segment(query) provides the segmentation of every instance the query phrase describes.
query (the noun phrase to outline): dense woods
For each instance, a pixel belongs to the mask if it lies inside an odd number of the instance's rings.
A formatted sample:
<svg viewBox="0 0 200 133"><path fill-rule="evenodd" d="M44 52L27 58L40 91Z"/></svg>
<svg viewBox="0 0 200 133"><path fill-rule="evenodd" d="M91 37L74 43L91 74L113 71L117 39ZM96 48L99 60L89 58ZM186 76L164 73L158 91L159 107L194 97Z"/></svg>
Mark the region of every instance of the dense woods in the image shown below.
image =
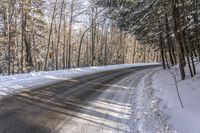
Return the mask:
<svg viewBox="0 0 200 133"><path fill-rule="evenodd" d="M160 50L163 67L164 69L169 68L174 65L179 64L180 71L182 79L185 79L185 66L189 67L191 78L196 74L195 66L195 62L199 62L200 48L200 39L199 41L200 31L199 18L200 12L200 4L199 0L99 0L98 4L107 9L110 18L114 19L117 23L120 28L126 31L135 35L140 44L154 46L158 46Z"/></svg>
<svg viewBox="0 0 200 133"><path fill-rule="evenodd" d="M178 64L180 69L182 79L185 79L185 66L189 67L191 78L196 74L195 63L199 61L200 49L200 27L199 23L200 3L198 0L87 0L89 1L81 0L1 0L0 9L0 73L5 74L25 73L30 71L51 70L65 69L73 67L96 66L124 63L147 62L158 62L162 61L164 70Z"/></svg>
<svg viewBox="0 0 200 133"><path fill-rule="evenodd" d="M97 4L98 1L88 0L89 1L81 0L1 0L0 5L0 74L7 74L24 73L32 71L64 69L74 67L97 66L112 64L126 63L158 61L160 60L159 51L150 45L147 47L141 44L136 40L134 35L129 33L118 27L114 19L107 17L107 10L103 7Z"/></svg>

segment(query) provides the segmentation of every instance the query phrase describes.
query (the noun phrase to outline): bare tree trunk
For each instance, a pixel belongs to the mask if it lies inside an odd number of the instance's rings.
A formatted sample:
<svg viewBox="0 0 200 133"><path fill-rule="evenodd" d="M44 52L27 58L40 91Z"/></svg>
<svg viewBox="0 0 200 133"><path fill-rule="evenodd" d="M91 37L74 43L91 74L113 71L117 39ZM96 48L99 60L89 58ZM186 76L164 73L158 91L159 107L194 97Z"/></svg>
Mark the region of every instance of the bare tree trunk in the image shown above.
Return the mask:
<svg viewBox="0 0 200 133"><path fill-rule="evenodd" d="M105 36L106 40L105 38L105 42L104 55L104 60L103 65L107 65L107 59L108 61L107 57L108 58L107 54L108 42L108 30L110 25L108 25Z"/></svg>
<svg viewBox="0 0 200 133"><path fill-rule="evenodd" d="M21 61L20 59L21 67L21 73L24 73L24 4L22 0L22 15L21 22L22 20L21 25L21 31L22 29L21 38Z"/></svg>
<svg viewBox="0 0 200 133"><path fill-rule="evenodd" d="M72 1L70 11L70 20L69 24L68 39L68 68L71 68L71 57L72 55L71 50L71 46L72 32L73 21L74 7L74 1L72 0L71 3Z"/></svg>
<svg viewBox="0 0 200 133"><path fill-rule="evenodd" d="M66 32L66 14L65 7L66 9L65 5L66 6L64 3L64 35L63 33L64 37L63 35L64 40L63 49L63 60L62 58L63 64L63 69L65 69L67 64L66 65L67 62L66 60L67 56L66 58L67 53L66 55L67 51L66 40L67 33Z"/></svg>
<svg viewBox="0 0 200 133"><path fill-rule="evenodd" d="M175 35L177 46L177 51L179 59L179 64L181 76L182 81L184 78L185 80L185 72L184 68L185 64L184 53L183 43L181 41L181 35L180 31L181 33L180 29L181 31L180 20L180 13L179 9L176 5L180 3L176 0L172 0L172 14L174 25L174 29Z"/></svg>
<svg viewBox="0 0 200 133"><path fill-rule="evenodd" d="M51 21L49 32L48 38L47 51L45 59L44 70L47 70L47 66L49 54L51 39L51 38L53 27L53 22L55 18L55 14L57 5L57 0L56 0L54 6L53 12L52 16Z"/></svg>
<svg viewBox="0 0 200 133"><path fill-rule="evenodd" d="M95 45L96 41L95 43L96 37L96 24L97 12L97 8L92 7L92 65L93 67L96 59L95 54Z"/></svg>
<svg viewBox="0 0 200 133"><path fill-rule="evenodd" d="M58 63L59 59L58 58L59 54L58 56L59 52L59 48L60 36L60 32L62 20L63 15L64 1L64 0L62 2L60 14L60 18L59 22L58 31L57 41L56 50L56 70L58 70L59 66L57 65L59 65Z"/></svg>
<svg viewBox="0 0 200 133"><path fill-rule="evenodd" d="M160 46L161 56L163 68L166 69L165 59L164 54L163 40L163 37L161 33L160 34Z"/></svg>
<svg viewBox="0 0 200 133"><path fill-rule="evenodd" d="M12 74L11 73L11 44L10 29L10 20L9 22L10 18L10 10L11 6L10 8L10 2L8 1L6 9L7 9L6 12L6 18L7 30L7 34L8 42L7 40L8 44L8 75Z"/></svg>
<svg viewBox="0 0 200 133"><path fill-rule="evenodd" d="M83 39L85 35L90 29L92 26L91 26L85 30L82 35L80 40L78 52L78 56L77 67L80 67L80 59L81 51L83 40Z"/></svg>

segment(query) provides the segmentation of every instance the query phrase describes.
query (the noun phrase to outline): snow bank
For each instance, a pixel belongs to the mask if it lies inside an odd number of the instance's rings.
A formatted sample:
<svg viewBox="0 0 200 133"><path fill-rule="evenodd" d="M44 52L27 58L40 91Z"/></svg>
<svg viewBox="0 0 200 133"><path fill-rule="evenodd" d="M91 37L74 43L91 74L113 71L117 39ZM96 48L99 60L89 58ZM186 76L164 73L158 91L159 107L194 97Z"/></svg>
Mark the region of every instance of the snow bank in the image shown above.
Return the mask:
<svg viewBox="0 0 200 133"><path fill-rule="evenodd" d="M4 96L15 93L29 90L42 86L55 83L57 82L71 78L77 77L89 74L111 70L113 70L123 68L136 67L154 65L158 65L155 63L141 63L137 64L126 64L114 65L95 67L75 68L71 69L54 71L48 71L34 72L26 74L20 74L9 76L0 76L0 99Z"/></svg>
<svg viewBox="0 0 200 133"><path fill-rule="evenodd" d="M182 81L181 82L180 78L177 79L181 97L182 97L184 108L182 109L176 93L175 83L171 74L167 71L161 70L154 75L154 80L153 85L155 89L155 93L157 97L161 100L160 106L161 110L165 112L168 115L169 119L168 118L169 123L173 125L177 132L184 133L200 133L200 102L200 66L198 63L197 66L197 74L194 78L190 78L190 76L188 75L186 80ZM179 78L180 76L178 70L174 70L174 73L177 73ZM189 74L190 73L188 71L187 74Z"/></svg>

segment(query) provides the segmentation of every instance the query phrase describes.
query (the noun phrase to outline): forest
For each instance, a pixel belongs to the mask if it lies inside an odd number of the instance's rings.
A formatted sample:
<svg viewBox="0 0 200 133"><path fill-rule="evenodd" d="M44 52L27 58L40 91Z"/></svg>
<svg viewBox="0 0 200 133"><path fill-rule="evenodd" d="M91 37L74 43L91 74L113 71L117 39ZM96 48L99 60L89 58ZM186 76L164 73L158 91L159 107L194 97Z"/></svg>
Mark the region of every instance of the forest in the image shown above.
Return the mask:
<svg viewBox="0 0 200 133"><path fill-rule="evenodd" d="M135 36L119 28L114 19L110 19L107 14L107 9L96 2L91 0L86 1L84 0L1 0L0 11L0 74L7 75L19 73L26 73L31 71L54 70L78 67L93 66L99 66L113 64L118 64L140 62L158 62L160 59L158 47L140 45L139 41L136 40Z"/></svg>
<svg viewBox="0 0 200 133"><path fill-rule="evenodd" d="M104 65L143 62L162 62L164 70L178 64L180 69L182 79L185 79L185 67L189 67L191 78L196 74L195 66L195 62L199 62L200 48L200 42L199 37L200 33L199 22L200 4L198 0L86 0L1 0L0 11L0 73L8 75L18 73L24 73L32 71L50 70L54 70L78 67L93 66L100 66Z"/></svg>
<svg viewBox="0 0 200 133"><path fill-rule="evenodd" d="M160 54L163 66L164 70L165 69L178 64L180 70L181 78L185 79L186 75L185 70L186 65L189 69L192 78L196 73L195 62L199 63L200 47L200 39L199 41L200 31L199 17L200 9L200 2L197 0L140 0L136 1L126 0L102 0L97 2L104 7L108 8L112 12L117 12L115 16L111 16L117 20L118 26L124 30L134 34L139 43L145 45L150 46L154 45L159 47Z"/></svg>

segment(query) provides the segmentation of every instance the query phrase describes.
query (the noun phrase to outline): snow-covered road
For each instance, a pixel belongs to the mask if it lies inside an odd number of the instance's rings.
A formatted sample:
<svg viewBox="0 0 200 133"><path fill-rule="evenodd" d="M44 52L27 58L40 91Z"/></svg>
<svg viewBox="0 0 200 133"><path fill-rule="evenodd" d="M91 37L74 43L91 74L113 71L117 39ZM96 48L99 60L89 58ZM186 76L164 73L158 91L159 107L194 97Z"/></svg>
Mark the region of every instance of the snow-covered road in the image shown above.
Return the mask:
<svg viewBox="0 0 200 133"><path fill-rule="evenodd" d="M174 131L167 125L165 116L159 111L158 100L153 95L153 90L151 86L153 73L159 69L155 67L148 66L144 67L134 68L129 68L98 73L71 79L70 79L51 85L44 86L30 91L24 92L11 96L0 101L0 133L110 133L108 132L116 133L120 132L125 133L174 133Z"/></svg>

